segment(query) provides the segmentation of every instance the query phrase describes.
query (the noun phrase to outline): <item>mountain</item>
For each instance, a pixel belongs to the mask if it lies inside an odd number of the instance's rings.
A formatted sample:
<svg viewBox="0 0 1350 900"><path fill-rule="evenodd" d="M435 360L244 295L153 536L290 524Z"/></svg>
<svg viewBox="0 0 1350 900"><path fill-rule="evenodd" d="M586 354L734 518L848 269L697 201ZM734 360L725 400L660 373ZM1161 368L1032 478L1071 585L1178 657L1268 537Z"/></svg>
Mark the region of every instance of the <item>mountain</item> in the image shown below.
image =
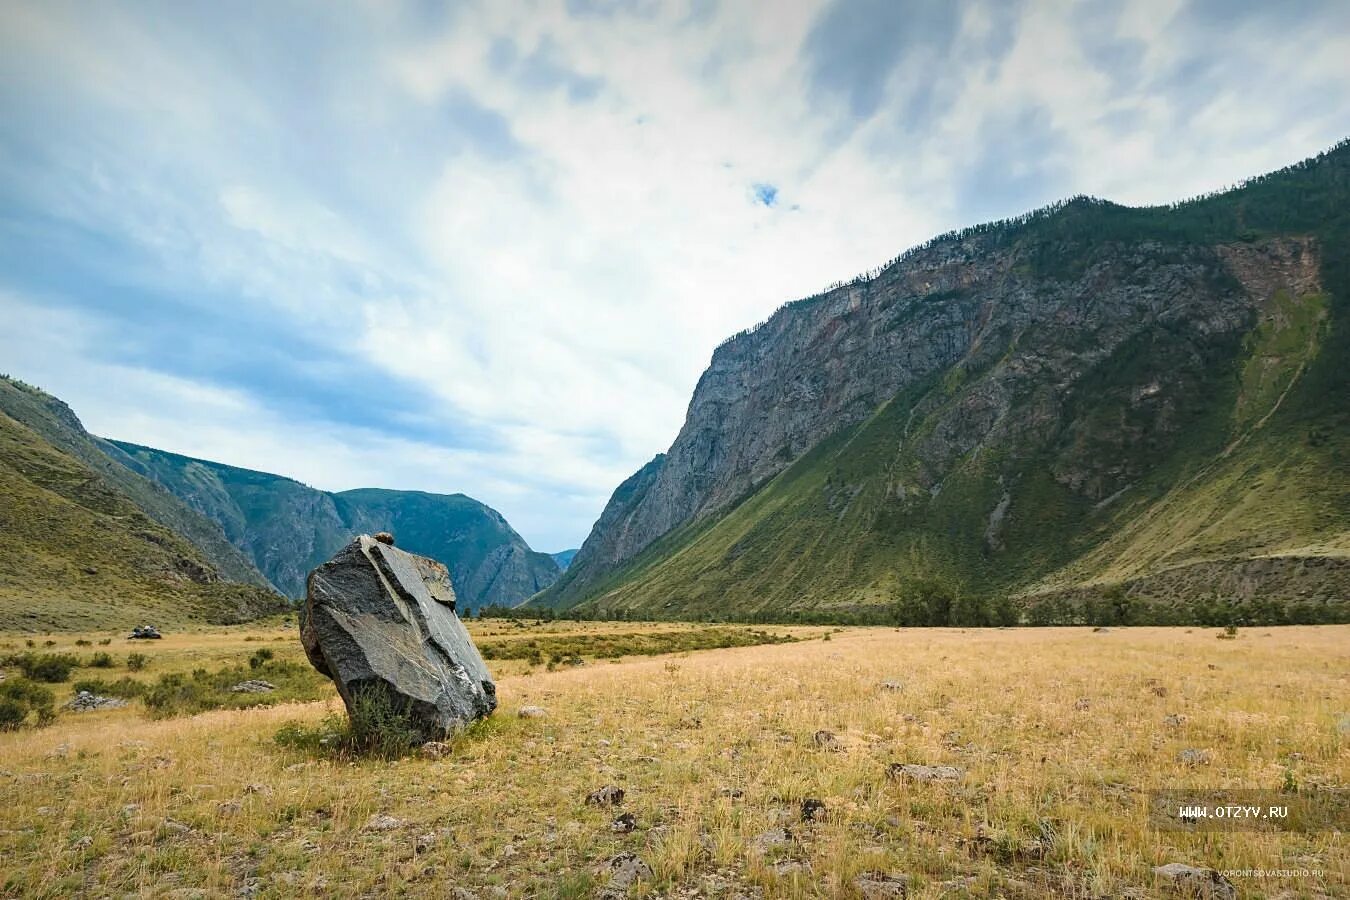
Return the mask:
<svg viewBox="0 0 1350 900"><path fill-rule="evenodd" d="M76 459L112 488L121 492L156 522L188 540L226 580L267 588L270 584L245 555L227 539L217 524L190 507L153 480L135 470L135 463L112 444L87 432L75 414L66 403L38 389L0 375L0 411L30 429L45 441Z"/></svg>
<svg viewBox="0 0 1350 900"><path fill-rule="evenodd" d="M554 582L560 573L557 564L546 554L534 552L498 512L462 494L442 495L410 491L363 489L335 493L323 492L283 476L248 470L119 441L109 442L136 466L191 506L219 524L229 541L245 553L282 592L292 597L304 596L307 573L330 557L356 534L390 530L401 548L437 559L449 567L458 598L467 610L489 604L513 606Z"/></svg>
<svg viewBox="0 0 1350 900"><path fill-rule="evenodd" d="M1315 158L1225 192L1165 207L1133 208L1081 197L1020 217L934 238L869 275L782 307L764 323L722 343L696 387L684 425L671 447L619 486L565 575L534 603L649 616L802 616L883 611L903 621L1079 620L1091 605L1110 602L1120 617L1139 605L1166 619L1210 618L1236 602L1272 604L1298 620L1344 616L1350 588L1350 186L1350 141Z"/></svg>
<svg viewBox="0 0 1350 900"><path fill-rule="evenodd" d="M225 541L217 528L158 487L104 457L67 405L33 387L0 376L0 530L5 536L6 551L0 555L0 629L63 630L130 626L142 621L169 627L193 622L232 623L283 610L285 601L265 588L266 580ZM197 536L200 547L179 531Z"/></svg>
<svg viewBox="0 0 1350 900"><path fill-rule="evenodd" d="M579 549L569 549L549 554L558 566L560 570L565 572L573 560Z"/></svg>

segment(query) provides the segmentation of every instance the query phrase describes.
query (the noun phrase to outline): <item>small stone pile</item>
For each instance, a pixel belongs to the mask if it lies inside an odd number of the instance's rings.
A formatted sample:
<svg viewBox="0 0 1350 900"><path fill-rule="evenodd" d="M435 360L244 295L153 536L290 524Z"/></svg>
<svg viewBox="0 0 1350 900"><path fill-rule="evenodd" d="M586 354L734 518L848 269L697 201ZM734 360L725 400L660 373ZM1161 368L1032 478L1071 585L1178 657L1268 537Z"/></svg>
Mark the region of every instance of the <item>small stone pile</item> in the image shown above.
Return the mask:
<svg viewBox="0 0 1350 900"><path fill-rule="evenodd" d="M80 690L75 697L66 704L66 708L75 711L87 711L101 709L119 708L125 706L127 701L118 698L99 696L87 690Z"/></svg>

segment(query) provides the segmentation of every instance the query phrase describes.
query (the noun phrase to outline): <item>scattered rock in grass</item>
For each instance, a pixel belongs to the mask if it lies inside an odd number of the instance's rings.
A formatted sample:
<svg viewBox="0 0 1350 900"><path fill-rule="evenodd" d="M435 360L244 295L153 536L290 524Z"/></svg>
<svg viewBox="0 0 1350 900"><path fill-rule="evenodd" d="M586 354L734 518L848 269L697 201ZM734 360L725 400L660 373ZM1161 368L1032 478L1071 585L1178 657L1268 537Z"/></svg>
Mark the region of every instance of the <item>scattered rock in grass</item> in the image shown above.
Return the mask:
<svg viewBox="0 0 1350 900"><path fill-rule="evenodd" d="M826 815L826 806L824 802L817 798L805 798L801 804L801 821L808 822L820 821L824 819Z"/></svg>
<svg viewBox="0 0 1350 900"><path fill-rule="evenodd" d="M606 785L588 794L585 801L586 805L603 806L617 806L622 804L625 794L623 789L614 785Z"/></svg>
<svg viewBox="0 0 1350 900"><path fill-rule="evenodd" d="M161 830L167 834L184 835L192 832L192 828L184 823L175 820L171 818L166 818L161 824Z"/></svg>
<svg viewBox="0 0 1350 900"><path fill-rule="evenodd" d="M222 816L231 816L239 813L242 809L242 803L237 800L223 801L217 804L217 813Z"/></svg>
<svg viewBox="0 0 1350 900"><path fill-rule="evenodd" d="M1083 697L1076 700L1073 708L1077 711L1085 711L1090 709L1092 704L1090 698Z"/></svg>
<svg viewBox="0 0 1350 900"><path fill-rule="evenodd" d="M907 897L908 879L903 876L874 871L860 874L853 882L864 900L894 900Z"/></svg>
<svg viewBox="0 0 1350 900"><path fill-rule="evenodd" d="M234 685L230 689L231 692L240 693L266 693L275 691L275 686L268 681L256 679L249 679Z"/></svg>
<svg viewBox="0 0 1350 900"><path fill-rule="evenodd" d="M879 689L885 692L898 692L903 691L904 687L902 682L895 680L886 680L879 683Z"/></svg>
<svg viewBox="0 0 1350 900"><path fill-rule="evenodd" d="M1190 896L1207 900L1235 900L1237 893L1235 886L1215 869L1201 868L1175 862L1153 868L1154 873L1161 879L1171 883L1176 889Z"/></svg>
<svg viewBox="0 0 1350 900"><path fill-rule="evenodd" d="M273 792L270 786L262 783L250 783L244 787L244 794L257 794L265 796L270 796Z"/></svg>
<svg viewBox="0 0 1350 900"><path fill-rule="evenodd" d="M423 853L434 847L438 839L435 833L428 832L418 836L415 840L414 844L416 852Z"/></svg>
<svg viewBox="0 0 1350 900"><path fill-rule="evenodd" d="M1339 734L1350 734L1350 713L1342 713L1338 719L1337 730Z"/></svg>
<svg viewBox="0 0 1350 900"><path fill-rule="evenodd" d="M613 822L611 826L611 830L616 833L626 834L635 830L636 826L636 820L633 813L624 813L617 817Z"/></svg>
<svg viewBox="0 0 1350 900"><path fill-rule="evenodd" d="M472 891L466 888L456 886L451 888L449 894L450 900L479 900L479 895Z"/></svg>
<svg viewBox="0 0 1350 900"><path fill-rule="evenodd" d="M834 751L841 749L841 746L835 734L826 730L819 730L813 734L813 742L816 747L827 750Z"/></svg>
<svg viewBox="0 0 1350 900"><path fill-rule="evenodd" d="M1207 669L1213 671L1218 670L1219 667L1215 664L1207 664Z"/></svg>
<svg viewBox="0 0 1350 900"><path fill-rule="evenodd" d="M1189 766L1209 765L1212 760L1212 754L1209 750L1188 748L1180 751L1177 758L1182 763Z"/></svg>
<svg viewBox="0 0 1350 900"><path fill-rule="evenodd" d="M538 718L546 718L547 712L543 707L537 706L522 706L518 712L518 717L527 719Z"/></svg>
<svg viewBox="0 0 1350 900"><path fill-rule="evenodd" d="M606 884L599 895L604 900L615 900L626 896L635 884L640 880L652 880L654 876L650 867L633 852L623 852L609 859L601 868L599 874L609 876Z"/></svg>
<svg viewBox="0 0 1350 900"><path fill-rule="evenodd" d="M422 756L429 759L440 759L449 755L451 750L451 745L445 742L437 741L428 741L421 745L419 751Z"/></svg>
<svg viewBox="0 0 1350 900"><path fill-rule="evenodd" d="M381 832L395 830L402 827L404 824L403 820L384 814L375 814L370 817L365 826L365 830Z"/></svg>
<svg viewBox="0 0 1350 900"><path fill-rule="evenodd" d="M127 700L117 698L98 696L87 690L81 690L66 704L66 708L75 711L86 711L100 709L118 708L127 705Z"/></svg>
<svg viewBox="0 0 1350 900"><path fill-rule="evenodd" d="M94 839L90 836L86 835L77 839L70 844L70 849L74 851L78 851L86 849L92 845Z"/></svg>
<svg viewBox="0 0 1350 900"><path fill-rule="evenodd" d="M1181 714L1169 714L1163 718L1163 725L1170 727L1178 727L1182 725L1187 721L1187 717Z"/></svg>
<svg viewBox="0 0 1350 900"><path fill-rule="evenodd" d="M960 780L965 774L963 769L953 766L945 765L931 766L919 764L891 763L887 770L888 776L892 778L913 780L923 782Z"/></svg>
<svg viewBox="0 0 1350 900"><path fill-rule="evenodd" d="M791 845L793 841L793 835L785 828L780 827L768 830L755 837L752 841L752 848L760 853L764 853L774 849Z"/></svg>
<svg viewBox="0 0 1350 900"><path fill-rule="evenodd" d="M1168 689L1162 685L1153 685L1151 688L1151 692L1158 697L1166 697L1168 694Z"/></svg>
<svg viewBox="0 0 1350 900"><path fill-rule="evenodd" d="M808 871L808 867L800 861L792 860L784 860L776 863L772 866L773 872L780 877L786 877L798 874L803 874Z"/></svg>
<svg viewBox="0 0 1350 900"><path fill-rule="evenodd" d="M736 788L723 788L718 791L718 796L736 800L742 799L745 793L741 790Z"/></svg>

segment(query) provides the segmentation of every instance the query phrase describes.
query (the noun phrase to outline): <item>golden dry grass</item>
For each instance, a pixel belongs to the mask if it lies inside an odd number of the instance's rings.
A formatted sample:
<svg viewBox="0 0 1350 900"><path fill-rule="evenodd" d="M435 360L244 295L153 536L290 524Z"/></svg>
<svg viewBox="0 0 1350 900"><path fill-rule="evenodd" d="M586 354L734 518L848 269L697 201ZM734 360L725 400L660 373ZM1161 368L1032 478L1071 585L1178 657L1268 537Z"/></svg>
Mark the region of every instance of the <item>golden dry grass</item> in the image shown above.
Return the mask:
<svg viewBox="0 0 1350 900"><path fill-rule="evenodd" d="M456 886L486 896L589 896L604 884L592 869L623 849L637 853L654 871L638 896L851 897L857 874L873 869L909 876L911 897L1166 896L1150 869L1173 860L1222 869L1310 869L1320 876L1236 879L1241 897L1345 896L1347 857L1342 834L1227 833L1196 835L1151 830L1144 816L1146 789L1180 786L1346 785L1350 758L1350 627L1245 629L1236 640L1217 640L1213 629L908 630L850 629L825 641L703 652L500 677L501 708L491 722L458 741L451 758L354 763L307 757L272 740L283 723L318 721L336 705L317 703L150 722L133 710L66 715L49 729L0 735L0 848L6 893L26 896L123 895L442 896ZM958 765L967 775L957 783L912 784L885 778L892 761ZM161 652L246 653L260 645L239 632L207 634ZM586 794L609 782L628 792L621 810L585 806ZM800 802L809 797L824 800L828 814L819 824L800 823ZM1188 768L1176 756L1186 747L1210 751L1210 764ZM785 846L760 847L759 836L785 825L793 837ZM620 810L635 814L637 830L616 835L609 825ZM811 737L820 729L836 733L839 749L818 748ZM525 703L547 708L545 719L517 718ZM387 830L368 827L377 814L399 820ZM903 683L898 692L878 689L884 679ZM1170 713L1187 717L1179 727L1163 723Z"/></svg>

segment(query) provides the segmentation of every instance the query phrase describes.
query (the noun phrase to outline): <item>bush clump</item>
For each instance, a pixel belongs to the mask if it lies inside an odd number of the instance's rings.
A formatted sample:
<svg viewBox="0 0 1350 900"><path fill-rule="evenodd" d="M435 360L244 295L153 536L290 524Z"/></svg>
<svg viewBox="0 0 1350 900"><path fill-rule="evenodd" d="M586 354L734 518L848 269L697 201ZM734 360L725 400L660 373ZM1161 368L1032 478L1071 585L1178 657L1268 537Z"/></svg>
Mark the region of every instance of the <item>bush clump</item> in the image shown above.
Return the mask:
<svg viewBox="0 0 1350 900"><path fill-rule="evenodd" d="M285 702L321 699L329 682L310 667L287 661L267 661L253 667L250 660L250 669L236 664L213 672L202 669L195 670L189 675L173 673L163 675L146 689L143 699L148 712L155 718L189 715L216 709L237 709ZM275 685L274 691L261 693L234 692L231 687L250 679L265 680Z"/></svg>
<svg viewBox="0 0 1350 900"><path fill-rule="evenodd" d="M19 729L32 718L34 727L46 726L55 718L54 699L52 691L26 678L13 678L0 682L0 731L9 731Z"/></svg>
<svg viewBox="0 0 1350 900"><path fill-rule="evenodd" d="M35 654L27 653L16 658L12 661L23 673L24 677L33 681L49 683L60 683L68 680L71 670L79 666L79 660L71 654Z"/></svg>
<svg viewBox="0 0 1350 900"><path fill-rule="evenodd" d="M139 671L145 668L148 663L149 659L146 655L138 652L133 652L128 655L127 662L127 669L131 671Z"/></svg>

